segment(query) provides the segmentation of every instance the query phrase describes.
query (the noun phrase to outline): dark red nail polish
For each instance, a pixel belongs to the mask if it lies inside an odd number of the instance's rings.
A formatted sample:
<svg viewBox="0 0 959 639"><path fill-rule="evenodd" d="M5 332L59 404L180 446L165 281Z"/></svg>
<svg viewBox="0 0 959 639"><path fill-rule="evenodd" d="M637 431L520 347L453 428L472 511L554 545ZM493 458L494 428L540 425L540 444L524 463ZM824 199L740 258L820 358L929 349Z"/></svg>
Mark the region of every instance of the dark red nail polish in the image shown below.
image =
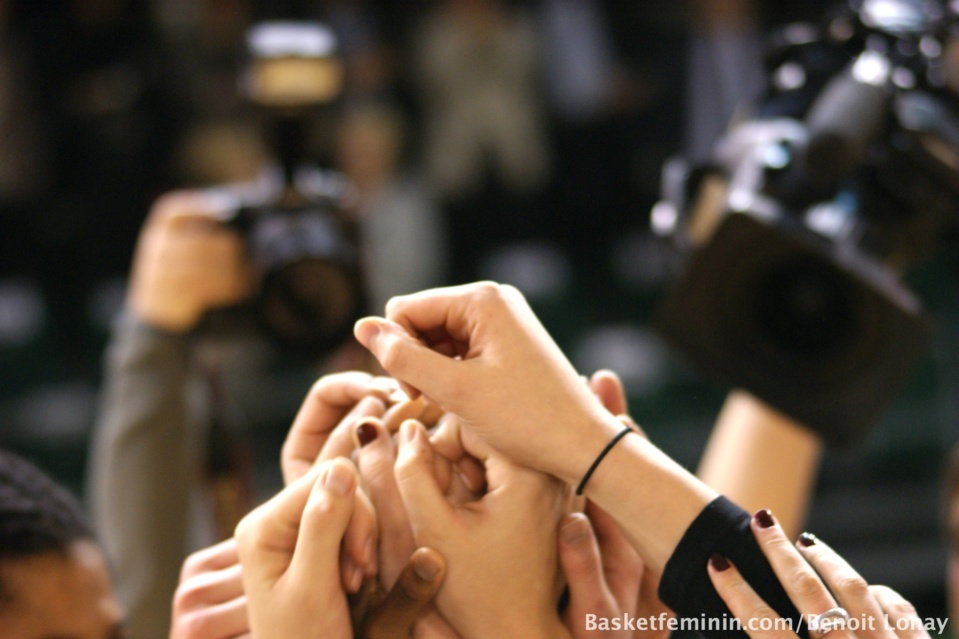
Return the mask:
<svg viewBox="0 0 959 639"><path fill-rule="evenodd" d="M728 560L723 556L717 553L713 553L709 558L709 562L713 569L719 572L724 571L730 567Z"/></svg>
<svg viewBox="0 0 959 639"><path fill-rule="evenodd" d="M376 439L377 433L376 427L367 422L365 422L358 425L356 429L356 433L361 447L365 446Z"/></svg>
<svg viewBox="0 0 959 639"><path fill-rule="evenodd" d="M767 509L763 509L756 512L754 516L755 520L761 528L771 528L775 523L771 512Z"/></svg>
<svg viewBox="0 0 959 639"><path fill-rule="evenodd" d="M803 532L800 536L798 540L800 544L804 547L809 547L815 545L817 541L817 537L813 534L808 532Z"/></svg>

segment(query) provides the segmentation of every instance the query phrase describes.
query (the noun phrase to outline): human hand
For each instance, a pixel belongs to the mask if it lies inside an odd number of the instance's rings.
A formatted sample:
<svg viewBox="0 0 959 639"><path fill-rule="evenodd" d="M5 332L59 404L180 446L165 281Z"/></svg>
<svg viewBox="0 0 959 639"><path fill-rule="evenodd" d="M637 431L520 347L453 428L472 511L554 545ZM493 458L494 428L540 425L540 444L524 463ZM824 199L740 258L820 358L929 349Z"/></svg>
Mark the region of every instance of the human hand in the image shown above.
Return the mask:
<svg viewBox="0 0 959 639"><path fill-rule="evenodd" d="M387 429L393 434L406 418L416 418L433 422L439 417L436 407L427 405L423 400L409 400L392 378L372 375L358 370L324 375L312 387L300 408L281 450L281 467L285 483L289 484L307 472L317 463L340 456L350 457L356 447L353 429L365 417L381 417Z"/></svg>
<svg viewBox="0 0 959 639"><path fill-rule="evenodd" d="M386 404L390 396L398 387L393 380L358 371L349 371L324 376L314 383L303 402L288 433L281 450L281 468L285 484L290 484L310 471L317 462L341 456L350 456L355 446L352 437L353 425L366 416L382 416L386 410Z"/></svg>
<svg viewBox="0 0 959 639"><path fill-rule="evenodd" d="M342 556L349 553L349 529L357 517L364 517L365 506L357 491L358 479L354 466L347 460L339 458L321 463L243 519L236 530L237 548L243 572L243 586L247 594L250 626L256 639L311 637L352 638L353 634L347 591L354 592L359 588L345 588L340 576ZM414 554L393 590L370 614L363 626L363 636L373 639L404 639L410 635L412 622L437 591L445 573L445 563L435 551L424 550Z"/></svg>
<svg viewBox="0 0 959 639"><path fill-rule="evenodd" d="M173 598L170 639L250 639L250 630L242 581L242 576L235 539L231 538L215 545L193 553L184 561L178 586Z"/></svg>
<svg viewBox="0 0 959 639"><path fill-rule="evenodd" d="M386 318L364 318L355 327L356 338L374 354L384 368L404 385L411 397L423 392L432 402L457 415L468 428L516 463L555 475L571 483L577 482L596 456L621 426L593 395L532 312L522 295L514 287L485 283L435 289L392 299L387 306Z"/></svg>
<svg viewBox="0 0 959 639"><path fill-rule="evenodd" d="M609 620L621 620L624 615L635 618L643 567L642 561L611 518L594 504L587 502L586 513L570 513L561 520L559 528L559 560L569 593L569 602L563 614L564 623L575 639L584 639L590 637L616 637L623 639L633 636L629 630L608 627ZM603 630L599 630L600 622L605 619L607 623ZM595 625L589 624L589 620L595 621Z"/></svg>
<svg viewBox="0 0 959 639"><path fill-rule="evenodd" d="M246 256L243 240L237 233L217 221L215 206L211 199L198 192L175 192L161 197L154 205L141 232L134 255L126 304L129 311L147 324L163 330L179 333L191 330L209 309L233 305L248 299L252 292L252 272Z"/></svg>
<svg viewBox="0 0 959 639"><path fill-rule="evenodd" d="M434 452L423 426L411 420L401 425L399 451L395 471L399 492L405 505L416 543L433 547L444 555L449 567L444 587L437 596L436 605L442 615L464 638L519 636L531 638L569 636L555 612L558 590L556 548L556 525L563 511L566 491L557 481L543 474L512 464L477 440L473 442L464 439L465 450L485 464L489 491L478 500L457 506L449 503L434 473Z"/></svg>
<svg viewBox="0 0 959 639"><path fill-rule="evenodd" d="M837 553L812 535L804 534L794 547L768 510L758 511L751 521L752 532L778 578L814 636L830 635L830 639L850 639L858 637L917 639L930 637L914 608L898 594L885 586L871 586ZM761 599L726 558L714 554L709 561L708 573L719 594L750 637L795 637L794 629L785 625L776 612ZM830 630L823 626L816 628L815 617L841 606L848 615L848 621L840 623ZM834 616L825 623L837 623Z"/></svg>
<svg viewBox="0 0 959 639"><path fill-rule="evenodd" d="M396 588L395 584L402 573L407 558L416 546L406 509L401 497L394 473L396 449L392 434L382 419L370 417L360 421L356 426L355 435L358 447L355 457L364 491L368 494L377 514L379 529L378 565L379 569L379 588L388 590ZM435 610L434 606L428 606L416 621L414 634L418 637L443 638L460 637ZM448 496L453 492L463 494L450 488L457 483L451 468L452 462L437 454L434 458L436 473L445 479L440 481L441 488ZM479 494L470 494L470 499L477 499Z"/></svg>

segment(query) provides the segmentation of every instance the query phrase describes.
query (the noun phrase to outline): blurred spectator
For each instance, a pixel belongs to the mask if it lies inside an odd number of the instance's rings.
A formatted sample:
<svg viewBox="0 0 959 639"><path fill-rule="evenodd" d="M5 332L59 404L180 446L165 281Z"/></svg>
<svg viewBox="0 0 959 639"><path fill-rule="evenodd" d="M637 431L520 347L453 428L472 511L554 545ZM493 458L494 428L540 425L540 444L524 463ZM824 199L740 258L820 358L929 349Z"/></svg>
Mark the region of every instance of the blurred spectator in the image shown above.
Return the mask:
<svg viewBox="0 0 959 639"><path fill-rule="evenodd" d="M384 36L383 12L369 0L326 0L320 3L323 10L321 18L330 25L339 39L341 56L345 64L347 83L345 89L345 98L353 99L389 98L395 89L399 54Z"/></svg>
<svg viewBox="0 0 959 639"><path fill-rule="evenodd" d="M690 36L690 55L689 59L686 138L686 152L690 160L703 162L711 159L715 143L726 129L737 107L746 108L758 95L764 84L764 72L761 65L763 41L759 28L757 10L753 0L697 0L694 4Z"/></svg>
<svg viewBox="0 0 959 639"><path fill-rule="evenodd" d="M406 131L401 114L394 108L385 104L364 104L347 108L338 131L337 166L356 185L359 195L357 210L361 220L364 262L371 309L381 312L390 297L442 284L446 281L446 240L437 208L417 176L402 169L401 163Z"/></svg>
<svg viewBox="0 0 959 639"><path fill-rule="evenodd" d="M538 48L533 22L516 7L498 0L450 0L437 3L413 35L414 50L411 73L416 80L423 109L425 136L423 151L427 181L443 201L448 219L456 279L472 276L477 257L495 241L525 235L536 229L534 201L550 175L550 156L540 92Z"/></svg>

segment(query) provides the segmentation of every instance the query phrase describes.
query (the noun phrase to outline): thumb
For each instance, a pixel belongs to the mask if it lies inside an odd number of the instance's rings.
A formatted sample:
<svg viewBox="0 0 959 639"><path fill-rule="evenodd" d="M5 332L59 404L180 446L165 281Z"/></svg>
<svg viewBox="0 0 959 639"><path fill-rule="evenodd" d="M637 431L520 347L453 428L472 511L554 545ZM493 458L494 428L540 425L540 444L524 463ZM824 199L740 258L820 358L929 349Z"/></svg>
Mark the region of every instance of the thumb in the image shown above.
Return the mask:
<svg viewBox="0 0 959 639"><path fill-rule="evenodd" d="M372 614L364 626L363 639L406 639L412 636L412 629L421 612L430 603L442 584L445 573L445 561L439 553L429 548L423 547L414 552L398 579L382 603Z"/></svg>
<svg viewBox="0 0 959 639"><path fill-rule="evenodd" d="M386 371L399 381L407 395L414 399L422 393L435 398L445 397L447 388L452 386L451 378L457 371L457 361L431 349L397 323L379 317L368 317L360 320L353 326L356 339L373 354Z"/></svg>

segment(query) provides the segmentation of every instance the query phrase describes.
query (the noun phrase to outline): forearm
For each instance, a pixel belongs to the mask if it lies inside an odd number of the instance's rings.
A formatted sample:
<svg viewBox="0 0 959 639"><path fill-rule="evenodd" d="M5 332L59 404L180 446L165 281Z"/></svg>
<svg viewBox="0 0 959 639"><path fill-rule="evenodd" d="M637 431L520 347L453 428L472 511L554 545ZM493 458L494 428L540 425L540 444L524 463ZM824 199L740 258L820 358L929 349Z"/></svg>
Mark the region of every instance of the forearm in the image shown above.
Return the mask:
<svg viewBox="0 0 959 639"><path fill-rule="evenodd" d="M744 391L733 391L727 398L711 434L697 472L698 477L709 486L751 512L764 508L772 510L788 536L795 537L800 532L816 477L823 444L816 434Z"/></svg>
<svg viewBox="0 0 959 639"><path fill-rule="evenodd" d="M750 515L695 477L644 438L637 435L626 435L604 458L588 482L585 494L614 518L644 561L647 568L662 576L659 594L665 604L681 617L722 617L730 612L716 592L708 576L706 565L712 554L717 553L732 560L756 591L784 617L799 618L797 613L755 541L749 528ZM594 447L598 453L603 447L597 443Z"/></svg>
<svg viewBox="0 0 959 639"><path fill-rule="evenodd" d="M606 455L585 486L585 494L615 519L636 550L640 553L648 569L660 573L689 526L705 507L717 497L717 493L675 462L646 439L637 435L627 435ZM601 450L594 445L596 454Z"/></svg>
<svg viewBox="0 0 959 639"><path fill-rule="evenodd" d="M189 366L188 344L185 337L160 333L126 316L115 327L112 341L107 353L101 403L93 436L89 469L88 496L100 538L116 570L119 591L128 609L131 630L144 636L159 636L169 621L169 600L177 582L179 567L186 550L189 505L197 453L197 430L189 424L185 387Z"/></svg>

